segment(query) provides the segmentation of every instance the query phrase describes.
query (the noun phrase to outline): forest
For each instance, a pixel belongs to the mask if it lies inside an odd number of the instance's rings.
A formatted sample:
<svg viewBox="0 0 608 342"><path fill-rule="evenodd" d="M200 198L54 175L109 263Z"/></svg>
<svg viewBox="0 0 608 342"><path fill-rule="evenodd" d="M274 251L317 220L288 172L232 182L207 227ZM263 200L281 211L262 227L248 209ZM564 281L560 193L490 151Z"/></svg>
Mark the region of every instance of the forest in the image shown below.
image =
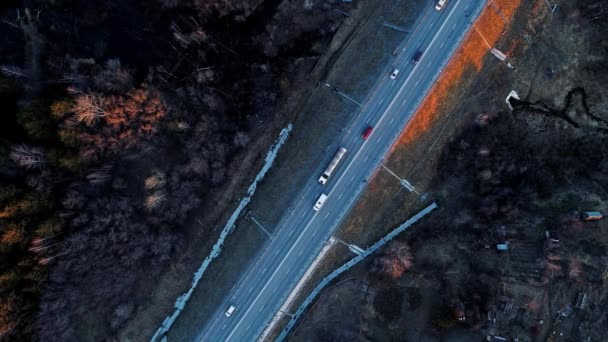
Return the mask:
<svg viewBox="0 0 608 342"><path fill-rule="evenodd" d="M318 1L307 9L292 1L198 0L130 0L126 1L32 0L13 0L0 3L0 51L0 339L15 341L66 341L111 339L153 289L155 281L187 245L187 222L192 211L215 201L209 193L236 175L230 173L235 153L250 146L253 138L266 133L255 121L282 119L277 108L291 94L293 75L298 73L300 59L318 58L320 44L326 44L342 16L330 10L336 1ZM97 333L86 331L89 326L97 326Z"/></svg>

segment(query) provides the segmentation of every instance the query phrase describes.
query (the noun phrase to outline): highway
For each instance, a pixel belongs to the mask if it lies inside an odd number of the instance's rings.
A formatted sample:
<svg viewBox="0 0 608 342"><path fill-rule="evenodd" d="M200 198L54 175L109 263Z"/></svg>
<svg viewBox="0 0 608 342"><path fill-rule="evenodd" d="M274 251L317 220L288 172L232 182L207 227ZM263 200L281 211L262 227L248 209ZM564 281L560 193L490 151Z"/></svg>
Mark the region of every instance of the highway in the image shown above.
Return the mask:
<svg viewBox="0 0 608 342"><path fill-rule="evenodd" d="M255 341L260 335L298 281L364 189L367 180L378 167L391 146L404 128L466 32L470 29L472 20L476 17L486 0L451 0L441 12L434 10L434 2L430 1L421 14L415 29L400 49L392 65L364 105L360 113L350 122L345 123L345 133L327 153L325 162L329 163L334 154L341 145L349 150L326 185L318 184L318 178L327 164L319 166L318 173L312 175L304 188L297 194L290 211L284 214L275 230L276 234L246 273L242 275L227 298L201 330L195 341ZM322 193L330 195L323 206L317 213L311 208ZM375 128L367 140L362 140L361 133L369 124ZM417 50L423 51L422 57L415 66L411 59ZM231 303L237 307L230 318L223 314ZM389 74L395 67L401 71L395 80L389 79Z"/></svg>

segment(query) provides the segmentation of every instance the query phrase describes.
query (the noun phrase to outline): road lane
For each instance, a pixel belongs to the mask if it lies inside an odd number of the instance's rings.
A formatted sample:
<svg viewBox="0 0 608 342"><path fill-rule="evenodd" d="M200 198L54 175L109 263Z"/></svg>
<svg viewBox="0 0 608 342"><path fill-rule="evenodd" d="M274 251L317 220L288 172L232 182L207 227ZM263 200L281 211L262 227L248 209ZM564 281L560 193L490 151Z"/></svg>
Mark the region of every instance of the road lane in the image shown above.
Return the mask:
<svg viewBox="0 0 608 342"><path fill-rule="evenodd" d="M398 79L388 81L388 75L382 75L383 80L350 126L349 133L342 136L341 143L349 150L342 164L325 187L317 183L318 175L313 175L293 205L291 211L280 220L276 235L246 274L240 279L223 307L219 308L197 338L206 341L252 341L257 338L302 274L341 220L344 212L358 196L365 180L374 170L383 156L412 114L417 104L436 75L437 70L422 65L443 65L449 51L442 51L453 47L467 26L468 19L465 15L466 7L476 8L484 0L462 0L451 2L444 12L437 13L430 7L426 9L423 20L395 60L394 67L401 69ZM319 212L312 211L312 205L323 191L330 196ZM363 141L360 137L361 132L371 122L375 127L370 139ZM417 66L412 64L411 60L417 45L424 52ZM237 308L232 317L226 318L223 313L227 306L233 302ZM392 99L386 105L384 99ZM411 83L425 85L419 87Z"/></svg>

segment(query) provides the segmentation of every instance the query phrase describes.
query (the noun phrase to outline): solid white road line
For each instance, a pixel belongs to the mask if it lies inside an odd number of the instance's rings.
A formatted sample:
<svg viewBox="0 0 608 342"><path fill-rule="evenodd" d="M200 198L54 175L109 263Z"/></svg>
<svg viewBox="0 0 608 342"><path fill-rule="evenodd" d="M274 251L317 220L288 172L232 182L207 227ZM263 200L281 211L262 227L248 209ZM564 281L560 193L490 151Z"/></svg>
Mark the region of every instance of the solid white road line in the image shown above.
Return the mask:
<svg viewBox="0 0 608 342"><path fill-rule="evenodd" d="M276 275L278 271L286 261L288 257L297 245L299 241L303 238L305 233L312 223L312 219L304 228L295 243L291 247L283 259L276 268L267 283L263 287L260 292L261 294L268 286L268 285ZM239 326L243 323L243 319L251 309L254 304L260 299L260 294L258 294L250 306L243 314L238 322L229 335L226 340L230 339L238 329ZM389 112L399 94L402 92L413 73L410 74L406 80L398 91L380 119L377 125L384 119L386 113ZM438 37L451 16L454 12L455 6L451 6L451 10L444 22L440 27L437 33L429 45L429 48ZM359 149L355 154L355 155L344 171L343 175L348 171L356 158L363 149ZM336 183L336 187L344 179L341 175ZM304 250L300 250L299 256L301 256ZM425 55L421 58L424 59Z"/></svg>

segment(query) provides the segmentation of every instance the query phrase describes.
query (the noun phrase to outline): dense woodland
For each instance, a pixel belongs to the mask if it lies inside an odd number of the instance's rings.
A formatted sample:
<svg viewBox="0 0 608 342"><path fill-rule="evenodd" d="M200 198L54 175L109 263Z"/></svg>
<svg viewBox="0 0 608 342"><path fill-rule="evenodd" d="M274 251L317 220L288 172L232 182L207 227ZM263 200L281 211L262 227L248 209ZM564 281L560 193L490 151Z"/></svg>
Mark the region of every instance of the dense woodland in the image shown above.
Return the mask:
<svg viewBox="0 0 608 342"><path fill-rule="evenodd" d="M53 341L108 340L135 313L137 305L148 296L158 278L187 242L184 238L188 214L212 200L207 194L233 176L228 170L234 153L248 147L254 134L253 120L281 120L275 110L287 96L300 59L317 58L318 44L326 44L341 17L331 9L335 1L315 1L304 7L303 1L179 0L80 1L74 0L17 0L0 3L0 53L0 335L0 339ZM93 325L100 331L84 331Z"/></svg>
<svg viewBox="0 0 608 342"><path fill-rule="evenodd" d="M539 250L542 256L544 243L538 231L550 230L561 237L561 248L548 251L541 264L532 259L529 263L542 271L541 279L528 278L522 280L538 288L551 288L553 302L559 302L570 287L590 288L594 284L603 289L602 280L593 279L593 274L601 274L604 267L603 259L608 243L607 234L597 225L580 221L576 209L591 208L598 204L588 198L605 198L608 193L608 135L596 126L583 128L581 124L586 116L580 112L567 124L565 119L549 113L541 114L526 105L520 105L512 112L482 113L447 145L442 155L439 170L439 182L447 195L439 202L444 212L427 219L413 234L393 240L370 264L367 280L373 294L373 315L361 319L363 328L358 326L353 335L359 336L364 329L370 338L376 337L373 329L368 330L365 322L380 318L379 326L389 332L407 331L410 325L403 325L405 315L415 315L422 302L431 302L429 320L415 329L425 329L438 338L453 328L477 331L484 325L500 290L499 283L520 280L508 262L509 257L494 250L495 244L508 240L520 247L530 244ZM318 341L353 338L352 331L328 328L318 328ZM436 289L432 299L423 299L419 288ZM531 301L525 309L539 315L541 304ZM605 334L603 324L590 320L594 333ZM466 321L458 321L458 315L466 313ZM366 313L363 305L353 310ZM340 298L341 303L356 299ZM592 250L600 251L591 257Z"/></svg>
<svg viewBox="0 0 608 342"><path fill-rule="evenodd" d="M449 183L451 177L459 177L462 181L463 187L455 194L461 203L468 204L459 210L463 226L475 221L485 225L499 222L516 223L522 215L533 215L537 205L555 196L569 186L576 183L582 186L593 184L600 187L595 190L603 194L608 188L608 179L605 175L608 170L606 159L608 152L607 146L608 138L601 129L579 127L579 125L564 124L564 119L536 113L525 106L516 109L515 117L505 114L480 114L477 119L477 124L470 127L444 153L442 167L440 171L443 181ZM546 128L541 133L530 126L531 117L547 121ZM581 112L578 117L585 117Z"/></svg>

